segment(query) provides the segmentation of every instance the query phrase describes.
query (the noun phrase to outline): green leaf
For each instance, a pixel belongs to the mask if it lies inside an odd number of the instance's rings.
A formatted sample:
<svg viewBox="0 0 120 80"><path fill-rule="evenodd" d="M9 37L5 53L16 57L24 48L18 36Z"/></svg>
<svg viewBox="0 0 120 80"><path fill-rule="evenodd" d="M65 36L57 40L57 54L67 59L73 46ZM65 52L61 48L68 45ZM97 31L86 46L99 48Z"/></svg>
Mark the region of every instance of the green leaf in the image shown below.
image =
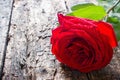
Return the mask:
<svg viewBox="0 0 120 80"><path fill-rule="evenodd" d="M86 3L84 4L79 4L72 7L71 10L73 11L83 8L91 6L96 6L92 3Z"/></svg>
<svg viewBox="0 0 120 80"><path fill-rule="evenodd" d="M93 6L87 6L76 10L66 15L79 17L86 18L96 20L100 20L104 18L106 15L106 13L103 7L102 6L98 6L94 5L95 6L91 5Z"/></svg>
<svg viewBox="0 0 120 80"><path fill-rule="evenodd" d="M120 21L116 23L110 22L113 26L114 30L116 34L117 39L119 42L120 38ZM109 21L108 20L108 22L109 22Z"/></svg>
<svg viewBox="0 0 120 80"><path fill-rule="evenodd" d="M117 12L120 13L120 8L118 8Z"/></svg>
<svg viewBox="0 0 120 80"><path fill-rule="evenodd" d="M118 23L119 21L119 19L117 17L113 16L114 17L109 17L107 18L107 22L114 23Z"/></svg>
<svg viewBox="0 0 120 80"><path fill-rule="evenodd" d="M117 37L117 41L119 41L120 39L120 31L116 30L118 31L115 31Z"/></svg>
<svg viewBox="0 0 120 80"><path fill-rule="evenodd" d="M116 24L113 24L114 28L117 38L118 42L120 39L120 22Z"/></svg>

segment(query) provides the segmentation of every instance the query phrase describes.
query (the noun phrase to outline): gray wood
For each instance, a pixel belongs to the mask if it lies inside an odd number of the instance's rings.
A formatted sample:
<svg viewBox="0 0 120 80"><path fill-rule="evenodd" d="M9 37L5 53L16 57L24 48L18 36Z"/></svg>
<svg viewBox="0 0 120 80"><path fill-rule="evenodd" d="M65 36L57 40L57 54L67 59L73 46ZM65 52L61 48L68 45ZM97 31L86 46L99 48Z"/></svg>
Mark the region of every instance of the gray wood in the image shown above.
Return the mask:
<svg viewBox="0 0 120 80"><path fill-rule="evenodd" d="M80 3L84 1L89 1L87 0L15 0L14 5L12 16L9 37L10 35L10 40L7 49L7 53L5 65L4 69L4 73L3 80L119 80L120 78L119 73L120 75L120 62L119 64L120 58L119 60L120 47L118 47L115 51L114 57L113 58L110 64L105 68L101 70L92 72L87 74L72 70L66 66L57 61L54 55L53 56L50 50L51 47L50 42L51 30L56 27L57 27L57 13L60 12L65 13L70 12L70 7L73 5ZM93 0L88 0L91 1L95 1Z"/></svg>
<svg viewBox="0 0 120 80"><path fill-rule="evenodd" d="M3 52L5 48L6 38L9 25L11 13L12 4L12 0L1 0L0 3L0 68L1 68L1 63L3 56ZM0 69L0 70L1 70L1 69Z"/></svg>

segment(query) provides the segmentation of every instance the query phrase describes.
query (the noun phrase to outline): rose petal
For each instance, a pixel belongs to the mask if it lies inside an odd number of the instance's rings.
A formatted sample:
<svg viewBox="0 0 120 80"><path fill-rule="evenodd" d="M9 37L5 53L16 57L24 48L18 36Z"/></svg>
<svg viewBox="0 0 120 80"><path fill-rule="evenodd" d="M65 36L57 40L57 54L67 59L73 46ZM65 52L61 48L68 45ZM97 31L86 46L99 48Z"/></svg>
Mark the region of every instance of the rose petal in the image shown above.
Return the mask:
<svg viewBox="0 0 120 80"><path fill-rule="evenodd" d="M80 28L76 26L80 25L78 26L84 26L84 25L88 27L90 28L95 26L97 26L89 21L87 20L89 19L84 19L70 16L63 16L62 14L58 14L58 18L60 25L64 27L65 28L71 29L72 28ZM87 25L88 25L89 26L87 26Z"/></svg>
<svg viewBox="0 0 120 80"><path fill-rule="evenodd" d="M118 46L118 45L115 35L114 31L111 24L104 22L100 21L95 23L98 27L97 27L101 34L102 34L106 37L108 37L108 40L111 45L113 48L117 46Z"/></svg>

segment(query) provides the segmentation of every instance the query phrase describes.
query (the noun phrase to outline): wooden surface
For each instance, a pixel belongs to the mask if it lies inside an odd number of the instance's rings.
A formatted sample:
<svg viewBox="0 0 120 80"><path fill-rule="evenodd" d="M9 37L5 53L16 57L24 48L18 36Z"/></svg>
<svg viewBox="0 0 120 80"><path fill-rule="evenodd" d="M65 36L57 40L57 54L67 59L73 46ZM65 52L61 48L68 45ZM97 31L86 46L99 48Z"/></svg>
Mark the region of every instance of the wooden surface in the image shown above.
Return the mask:
<svg viewBox="0 0 120 80"><path fill-rule="evenodd" d="M115 49L113 58L110 64L103 69L102 69L98 71L91 72L87 74L85 73L81 73L77 71L72 70L64 65L60 63L56 60L55 56L53 56L50 50L51 47L50 42L51 30L57 26L57 18L56 14L59 12L66 13L70 11L70 7L73 5L80 3L84 1L91 2L96 2L93 0L44 0L1 0L0 3L0 61L2 61L3 51L7 51L6 55L4 71L3 78L3 80L120 80L120 46ZM7 35L9 32L8 39L6 39ZM6 42L8 42L8 45L6 45ZM4 46L6 46L7 50L6 50Z"/></svg>
<svg viewBox="0 0 120 80"><path fill-rule="evenodd" d="M0 62L2 58L2 55L4 48L6 36L6 34L8 30L9 20L10 22L11 9L12 5L11 7L12 1L13 0L7 0L9 1L5 0L6 1L1 0L0 3ZM0 64L1 66L1 61Z"/></svg>
<svg viewBox="0 0 120 80"><path fill-rule="evenodd" d="M0 70L0 80L1 80L3 69L4 68L5 56L7 54L5 54L7 51L7 47L9 39L8 40L10 27L11 21L11 19L12 15L11 17L13 7L12 6L13 1L11 0L1 0L0 3L0 67L1 65Z"/></svg>

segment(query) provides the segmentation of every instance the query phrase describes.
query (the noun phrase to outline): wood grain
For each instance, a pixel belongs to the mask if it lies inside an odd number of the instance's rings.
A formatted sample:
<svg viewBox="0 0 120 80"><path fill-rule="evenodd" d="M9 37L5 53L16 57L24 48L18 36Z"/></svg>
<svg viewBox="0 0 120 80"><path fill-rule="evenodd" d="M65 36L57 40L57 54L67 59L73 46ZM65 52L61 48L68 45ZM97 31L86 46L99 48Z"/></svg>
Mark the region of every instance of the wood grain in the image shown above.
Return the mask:
<svg viewBox="0 0 120 80"><path fill-rule="evenodd" d="M4 45L5 45L5 38L6 38L6 34L8 29L9 21L10 20L10 15L12 15L10 14L11 13L12 0L2 0L0 1L0 61L1 61L2 55L3 55ZM2 63L0 62L0 63Z"/></svg>
<svg viewBox="0 0 120 80"><path fill-rule="evenodd" d="M0 80L3 74L2 72L3 72L4 65L6 53L8 43L9 39L8 36L9 38L9 31L11 18L12 6L13 0L1 0L0 3Z"/></svg>

